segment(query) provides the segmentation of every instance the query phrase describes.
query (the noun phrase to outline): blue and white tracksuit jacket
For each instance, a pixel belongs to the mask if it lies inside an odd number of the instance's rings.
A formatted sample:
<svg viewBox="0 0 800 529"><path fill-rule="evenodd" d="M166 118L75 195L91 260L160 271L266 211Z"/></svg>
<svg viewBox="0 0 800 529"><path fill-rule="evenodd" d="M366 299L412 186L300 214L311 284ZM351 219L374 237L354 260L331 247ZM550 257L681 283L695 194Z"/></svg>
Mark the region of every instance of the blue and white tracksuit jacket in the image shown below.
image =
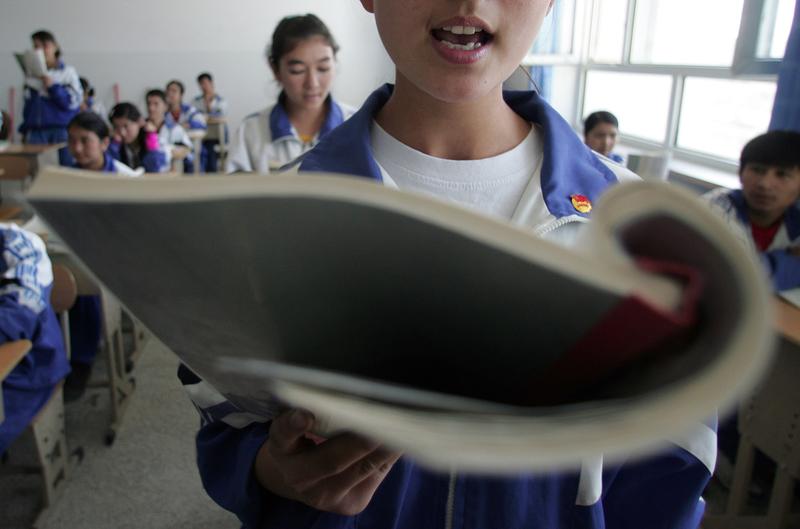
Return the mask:
<svg viewBox="0 0 800 529"><path fill-rule="evenodd" d="M22 433L35 415L49 399L56 384L69 373L69 365L59 324L50 305L50 293L53 281L52 267L43 242L38 236L11 224L0 224L0 244L2 251L0 262L0 343L24 339L32 341L32 349L11 372L2 384L5 419L0 425L0 455Z"/></svg>
<svg viewBox="0 0 800 529"><path fill-rule="evenodd" d="M303 504L271 495L259 486L253 472L254 458L269 435L269 423L232 405L183 366L178 373L204 420L197 437L198 466L206 491L220 505L236 514L247 529L307 528L414 529L441 528L512 529L640 529L644 528L697 529L705 505L700 497L716 462L716 422L700 424L657 456L605 467L600 457L585 462L573 472L492 477L442 474L424 469L405 457L398 460L362 513L351 517L318 511ZM539 217L535 210L549 209L550 218L529 228L545 236L585 221L587 216L574 209L570 196L579 192L594 202L607 187L617 182L616 175L581 142L567 123L533 92L506 93L506 102L521 116L541 128L544 146L540 192L533 193L515 215L520 222ZM303 157L299 170L332 171L383 181L383 175L371 153L370 130L374 117L390 96L392 88L388 84L372 94L361 109Z"/></svg>
<svg viewBox="0 0 800 529"><path fill-rule="evenodd" d="M204 97L202 94L197 96L193 100L194 107L207 116L210 117L220 118L225 116L227 111L227 101L219 95L215 94L211 101L210 106L206 106L206 102Z"/></svg>
<svg viewBox="0 0 800 529"><path fill-rule="evenodd" d="M800 246L800 201L796 203L785 211L783 223L776 234L771 244L765 252L761 252L761 258L770 276L775 291L781 292L800 288L800 258L789 253L786 249L792 246ZM739 190L729 190L721 188L710 192L704 196L710 201L713 209L721 215L741 238L745 239L747 245L755 249L755 243L752 239L751 225L747 213L747 208L743 192Z"/></svg>
<svg viewBox="0 0 800 529"><path fill-rule="evenodd" d="M284 103L285 95L281 94L274 106L246 117L233 136L228 149L226 172L253 172L267 174L293 161L316 145L319 141L353 114L353 109L337 102L330 95L328 98L329 110L317 136L307 143L301 139L291 123Z"/></svg>
<svg viewBox="0 0 800 529"><path fill-rule="evenodd" d="M53 84L48 90L42 86L40 90L26 84L24 95L23 120L18 131L27 136L31 132L44 129L64 129L64 139L60 141L66 141L66 127L70 121L78 112L83 97L83 93L78 74L74 67L66 65L60 61L56 67L48 70L48 75L53 79Z"/></svg>
<svg viewBox="0 0 800 529"><path fill-rule="evenodd" d="M117 174L125 176L129 176L136 177L141 175L141 173L134 170L113 157L110 153L106 152L104 155L104 165L100 172ZM82 169L77 163L74 163L73 167Z"/></svg>
<svg viewBox="0 0 800 529"><path fill-rule="evenodd" d="M191 104L182 103L179 117L176 121L171 112L167 112L165 119L179 124L186 130L206 129L207 127L205 115Z"/></svg>

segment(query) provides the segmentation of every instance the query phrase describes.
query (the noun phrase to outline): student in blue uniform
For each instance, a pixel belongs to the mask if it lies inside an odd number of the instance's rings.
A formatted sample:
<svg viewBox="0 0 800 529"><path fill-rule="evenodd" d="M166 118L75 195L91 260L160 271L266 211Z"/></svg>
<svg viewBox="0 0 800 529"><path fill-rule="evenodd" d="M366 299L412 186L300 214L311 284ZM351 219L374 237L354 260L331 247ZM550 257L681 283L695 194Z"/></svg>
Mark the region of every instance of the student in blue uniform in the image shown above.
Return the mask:
<svg viewBox="0 0 800 529"><path fill-rule="evenodd" d="M185 147L191 150L193 146L192 142L185 130L181 125L176 122L168 112L168 106L165 92L159 89L148 90L145 98L148 112L147 123L151 123L158 135L161 146L170 154L170 159L176 146ZM193 168L191 151L188 156L184 160L184 172L190 173Z"/></svg>
<svg viewBox="0 0 800 529"><path fill-rule="evenodd" d="M147 124L136 106L128 102L123 102L114 106L109 114L109 118L114 130L114 136L108 150L113 158L134 169L142 168L149 173L165 172L169 170L169 157L167 152L160 144L157 133L152 124Z"/></svg>
<svg viewBox="0 0 800 529"><path fill-rule="evenodd" d="M741 151L739 171L741 190L717 189L706 195L715 210L719 212L745 241L758 251L771 278L774 289L778 292L800 289L800 133L793 131L771 131L752 139Z"/></svg>
<svg viewBox="0 0 800 529"><path fill-rule="evenodd" d="M379 87L358 111L302 158L299 169L341 172L462 204L568 245L589 219L588 207L611 185L636 176L590 151L576 136L569 125L534 92L503 93L502 85L528 51L552 0L499 0L491 2L420 0L361 0L365 8L375 16L381 38L396 67L396 84ZM675 438L658 456L606 466L597 455L574 472L494 477L436 473L355 434L345 433L316 444L307 440L315 425L312 415L293 409L270 421L242 412L183 367L180 374L204 420L197 437L198 464L205 488L216 502L237 514L245 528L455 528L506 529L697 528L704 509L701 494L713 470L716 446L715 425L698 424L692 432Z"/></svg>
<svg viewBox="0 0 800 529"><path fill-rule="evenodd" d="M619 130L618 118L608 111L597 111L589 115L584 122L584 140L587 145L596 152L608 158L617 163L623 163L623 157L613 152L616 143Z"/></svg>
<svg viewBox="0 0 800 529"><path fill-rule="evenodd" d="M99 295L79 296L69 313L71 352L70 362L72 370L66 381L64 396L66 401L71 401L80 397L85 389L91 372L91 368L100 345L101 333L101 309ZM93 111L85 111L76 115L68 125L68 147L74 160L74 167L86 170L136 177L141 174L113 158L108 150L110 143L109 130L104 120Z"/></svg>
<svg viewBox="0 0 800 529"><path fill-rule="evenodd" d="M69 365L58 321L50 305L49 299L53 281L52 267L43 242L39 237L12 224L0 224L0 245L3 249L0 261L0 339L2 343L24 339L32 341L32 349L2 382L2 392L5 417L0 426L0 454L4 454L8 447L25 429L36 414L49 399L55 387L69 373Z"/></svg>
<svg viewBox="0 0 800 529"><path fill-rule="evenodd" d="M83 93L83 100L80 106L80 112L91 111L100 116L103 120L107 119L108 114L105 105L95 97L95 90L89 81L89 80L84 77L79 78Z"/></svg>
<svg viewBox="0 0 800 529"><path fill-rule="evenodd" d="M209 119L221 119L225 117L227 112L227 101L220 95L216 91L213 78L211 74L207 72L203 72L197 78L197 82L202 94L195 97L193 101L194 107L204 114L208 122ZM218 155L216 149L220 140L216 139L204 139L202 154L203 158L201 161L204 172L216 172L218 169ZM227 125L224 128L224 140L227 141L228 132Z"/></svg>
<svg viewBox="0 0 800 529"><path fill-rule="evenodd" d="M206 116L199 110L192 105L183 102L185 91L183 83L177 80L172 80L166 86L165 90L167 102L169 107L166 117L167 121L180 125L185 131L189 132L199 130L205 131L207 128ZM193 173L196 159L203 159L202 146L201 146L201 152L197 153L193 152L192 155L184 159L184 172L189 173Z"/></svg>
<svg viewBox="0 0 800 529"><path fill-rule="evenodd" d="M43 50L47 69L47 74L38 79L27 78L24 93L23 121L18 130L24 135L24 142L31 144L54 144L67 142L66 126L79 109L83 96L78 74L73 67L65 64L61 59L62 52L53 34L48 31L42 30L34 33L31 37L34 49ZM59 160L62 165L70 166L72 161L66 148L59 150Z"/></svg>
<svg viewBox="0 0 800 529"><path fill-rule="evenodd" d="M352 109L335 101L330 93L336 70L336 54L339 48L330 31L320 19L312 14L287 17L281 20L273 33L272 40L267 50L267 59L276 80L282 89L277 101L273 106L246 117L232 138L228 151L227 172L256 172L265 174L290 162L310 149L327 134L352 114Z"/></svg>

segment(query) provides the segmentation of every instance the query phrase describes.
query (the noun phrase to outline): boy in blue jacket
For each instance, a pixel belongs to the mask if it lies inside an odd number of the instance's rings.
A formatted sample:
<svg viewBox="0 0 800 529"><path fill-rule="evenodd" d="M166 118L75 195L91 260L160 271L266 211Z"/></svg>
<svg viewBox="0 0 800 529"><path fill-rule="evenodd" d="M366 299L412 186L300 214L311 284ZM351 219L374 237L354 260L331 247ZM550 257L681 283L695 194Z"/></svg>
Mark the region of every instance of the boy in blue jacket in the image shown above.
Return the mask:
<svg viewBox="0 0 800 529"><path fill-rule="evenodd" d="M800 288L800 133L792 131L771 131L752 139L742 150L739 170L741 190L716 189L707 195L713 206L740 233L744 232L743 237L757 249L772 280L774 289L779 292Z"/></svg>
<svg viewBox="0 0 800 529"><path fill-rule="evenodd" d="M503 93L502 85L528 51L553 0L497 0L493 2L422 0L362 0L363 7L375 15L380 36L396 67L396 84L378 88L357 113L329 134L302 159L299 170L342 172L459 203L568 245L588 218L588 211L574 200L577 195L593 203L608 186L635 176L615 164L599 159L579 140L567 123L535 93ZM432 472L374 442L351 433L334 436L319 444L308 439L315 420L307 411L289 410L271 421L241 411L183 367L179 374L204 420L197 438L198 463L204 486L214 500L237 515L246 528L501 528L506 529L697 528L703 509L701 493L714 467L716 440L714 425L698 425L655 457L604 467L601 456L588 457L570 472L492 477Z"/></svg>

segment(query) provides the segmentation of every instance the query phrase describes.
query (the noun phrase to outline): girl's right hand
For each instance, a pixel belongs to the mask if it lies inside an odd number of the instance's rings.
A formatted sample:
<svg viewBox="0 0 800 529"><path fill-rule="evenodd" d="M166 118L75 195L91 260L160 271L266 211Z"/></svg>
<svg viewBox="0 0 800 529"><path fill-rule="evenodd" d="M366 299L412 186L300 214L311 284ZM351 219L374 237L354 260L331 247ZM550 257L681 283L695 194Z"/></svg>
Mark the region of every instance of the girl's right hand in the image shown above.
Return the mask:
<svg viewBox="0 0 800 529"><path fill-rule="evenodd" d="M268 439L258 452L254 466L255 474L262 487L279 496L301 502L316 509L351 516L365 510L375 491L402 454L385 449L377 443L352 433L343 433L318 443L308 437L313 437L314 418L310 413L297 409L285 412L272 421Z"/></svg>

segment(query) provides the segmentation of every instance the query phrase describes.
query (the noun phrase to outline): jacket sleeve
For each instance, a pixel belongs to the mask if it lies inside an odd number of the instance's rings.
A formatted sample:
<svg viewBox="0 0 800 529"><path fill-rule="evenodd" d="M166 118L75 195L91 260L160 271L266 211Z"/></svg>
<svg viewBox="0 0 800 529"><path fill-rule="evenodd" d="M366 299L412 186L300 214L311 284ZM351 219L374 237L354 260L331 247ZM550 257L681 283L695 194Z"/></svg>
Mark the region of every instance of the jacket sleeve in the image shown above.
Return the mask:
<svg viewBox="0 0 800 529"><path fill-rule="evenodd" d="M246 122L242 123L233 135L228 149L228 155L226 163L226 173L247 172L253 172L253 167L248 150L245 136Z"/></svg>
<svg viewBox="0 0 800 529"><path fill-rule="evenodd" d="M776 291L783 291L795 288L800 287L800 257L791 254L785 249L778 249L763 253L763 259L769 270L773 285Z"/></svg>
<svg viewBox="0 0 800 529"><path fill-rule="evenodd" d="M151 173L167 172L169 168L169 158L159 141L158 136L155 132L147 133L147 150L140 160L146 172Z"/></svg>
<svg viewBox="0 0 800 529"><path fill-rule="evenodd" d="M48 93L51 100L60 110L67 111L78 111L82 98L82 89L77 74L68 66L66 82L55 83L48 89Z"/></svg>
<svg viewBox="0 0 800 529"><path fill-rule="evenodd" d="M606 527L617 529L652 528L697 529L704 513L705 503L701 496L713 472L716 459L716 419L709 424L699 424L680 439L674 440L667 450L654 456L639 460L633 460L611 470L604 477L606 485L603 501Z"/></svg>

